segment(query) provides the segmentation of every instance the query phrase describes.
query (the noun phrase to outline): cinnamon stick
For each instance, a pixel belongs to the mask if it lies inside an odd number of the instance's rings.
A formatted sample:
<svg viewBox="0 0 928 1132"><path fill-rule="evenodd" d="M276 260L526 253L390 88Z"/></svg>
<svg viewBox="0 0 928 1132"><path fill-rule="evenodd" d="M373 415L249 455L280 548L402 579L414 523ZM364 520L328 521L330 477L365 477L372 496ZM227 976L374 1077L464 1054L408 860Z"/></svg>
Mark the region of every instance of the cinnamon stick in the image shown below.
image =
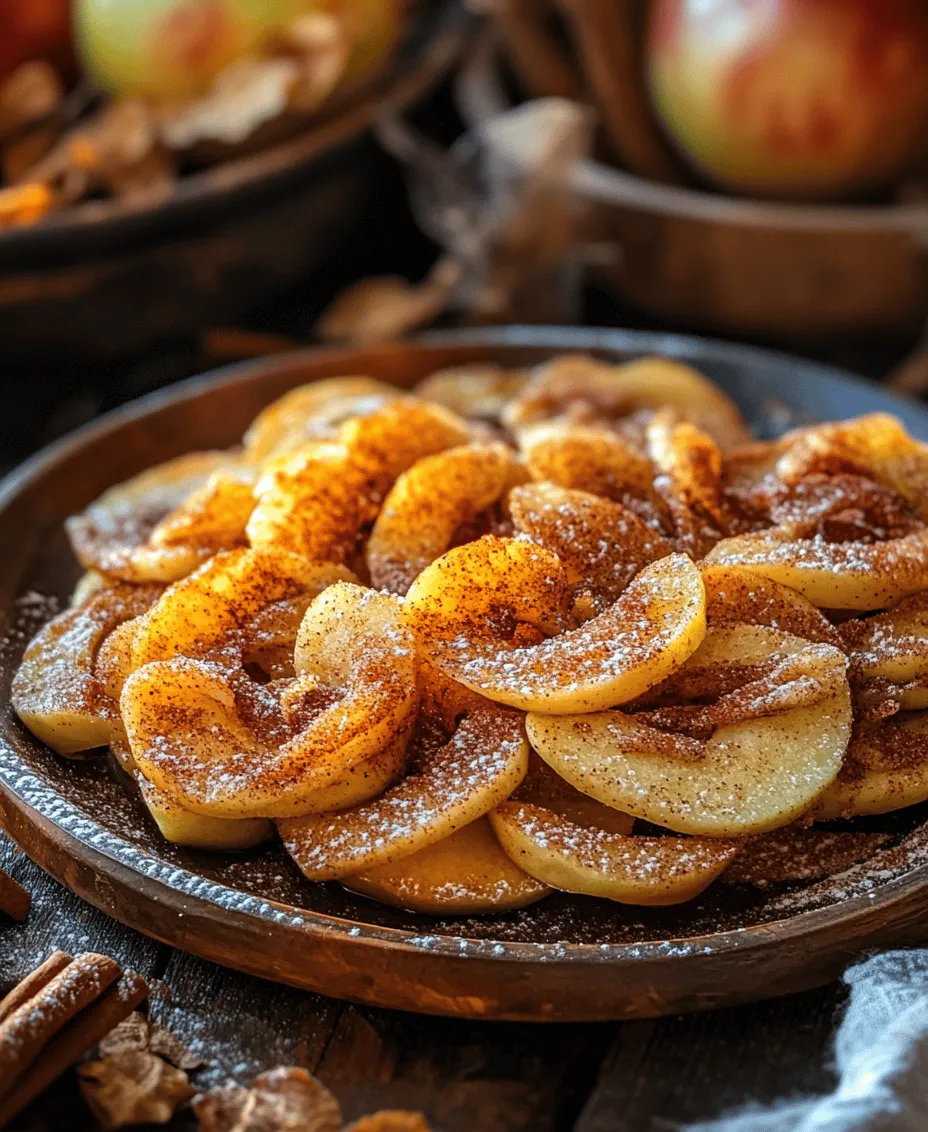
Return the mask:
<svg viewBox="0 0 928 1132"><path fill-rule="evenodd" d="M4 998L0 1002L0 1024L4 1021L21 1006L37 995L45 986L72 962L72 957L59 950L55 952L25 978Z"/></svg>
<svg viewBox="0 0 928 1132"><path fill-rule="evenodd" d="M19 922L27 918L31 903L31 895L11 877L0 869L0 910Z"/></svg>
<svg viewBox="0 0 928 1132"><path fill-rule="evenodd" d="M135 972L127 971L115 985L111 985L96 1002L84 1009L57 1033L42 1050L40 1055L0 1101L0 1129L43 1092L63 1073L74 1065L107 1034L130 1015L148 995L148 986L144 979Z"/></svg>
<svg viewBox="0 0 928 1132"><path fill-rule="evenodd" d="M667 183L681 183L681 177L668 147L661 136L653 117L645 88L641 59L640 2L634 0L559 0L573 28L582 62L616 153L628 171L646 178Z"/></svg>
<svg viewBox="0 0 928 1132"><path fill-rule="evenodd" d="M12 1012L0 1026L0 1103L4 1100L47 1044L86 1007L94 1001L122 975L121 967L109 957L88 953L74 960L50 981L35 995Z"/></svg>

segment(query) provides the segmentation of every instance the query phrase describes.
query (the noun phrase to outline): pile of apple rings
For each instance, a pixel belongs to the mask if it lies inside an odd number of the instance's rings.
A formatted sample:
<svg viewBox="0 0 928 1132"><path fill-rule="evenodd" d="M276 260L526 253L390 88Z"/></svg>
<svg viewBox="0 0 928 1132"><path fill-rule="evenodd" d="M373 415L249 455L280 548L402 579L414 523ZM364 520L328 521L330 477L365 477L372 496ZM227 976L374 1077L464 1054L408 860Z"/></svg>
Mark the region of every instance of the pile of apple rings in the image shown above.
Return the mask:
<svg viewBox="0 0 928 1132"><path fill-rule="evenodd" d="M711 383L680 362L655 357L617 366L569 354L527 373L476 365L433 374L410 394L367 377L339 377L295 389L259 415L236 450L183 456L110 490L67 526L84 574L69 608L44 627L28 647L14 685L14 707L29 730L65 757L109 746L166 838L183 845L220 850L248 848L276 833L304 875L417 911L468 914L520 908L558 889L642 906L693 899L727 868L751 837L786 826L884 812L928 800L928 451L887 414L803 428L773 442L752 442L737 407Z"/></svg>

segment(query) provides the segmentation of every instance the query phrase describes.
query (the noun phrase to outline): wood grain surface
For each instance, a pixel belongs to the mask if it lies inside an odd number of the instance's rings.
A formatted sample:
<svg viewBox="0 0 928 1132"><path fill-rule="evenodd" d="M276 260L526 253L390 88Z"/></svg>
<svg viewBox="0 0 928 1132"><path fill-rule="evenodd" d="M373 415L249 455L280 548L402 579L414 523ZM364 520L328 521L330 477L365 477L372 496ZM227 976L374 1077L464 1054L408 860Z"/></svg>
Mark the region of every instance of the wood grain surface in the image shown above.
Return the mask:
<svg viewBox="0 0 928 1132"><path fill-rule="evenodd" d="M705 1118L742 1103L817 1092L832 1084L828 1046L843 992L836 985L767 1003L720 1012L625 1023L540 1026L436 1019L349 1005L233 972L173 950L125 928L78 899L49 878L0 834L0 864L33 892L33 908L27 925L0 919L0 995L54 948L87 948L108 953L153 981L152 1017L169 1028L207 1063L193 1080L207 1085L230 1078L246 1082L254 1073L285 1063L302 1065L317 1073L338 1095L349 1118L387 1104L424 1110L440 1132L652 1132L674 1121ZM98 1127L80 1100L72 1073L16 1120L10 1132L91 1132ZM196 1126L189 1113L178 1113L167 1132L191 1132Z"/></svg>

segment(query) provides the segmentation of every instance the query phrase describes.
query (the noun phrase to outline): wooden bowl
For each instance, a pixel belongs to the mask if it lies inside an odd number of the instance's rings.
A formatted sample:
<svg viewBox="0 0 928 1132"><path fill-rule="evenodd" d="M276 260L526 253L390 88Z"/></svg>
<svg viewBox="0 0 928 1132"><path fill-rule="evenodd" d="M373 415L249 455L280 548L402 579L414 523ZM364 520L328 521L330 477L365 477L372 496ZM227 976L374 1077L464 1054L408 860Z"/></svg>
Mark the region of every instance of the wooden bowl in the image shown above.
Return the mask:
<svg viewBox="0 0 928 1132"><path fill-rule="evenodd" d="M888 845L832 881L759 891L716 884L697 901L677 908L641 909L559 894L519 913L465 920L414 915L350 895L337 885L310 884L275 844L237 857L184 850L164 842L139 805L111 775L105 757L72 763L56 756L27 733L7 706L0 724L0 822L35 861L85 899L127 924L171 945L243 971L332 995L408 1010L494 1019L585 1020L650 1016L742 1002L817 985L835 976L851 958L866 948L928 941L928 806L856 824L887 833ZM0 659L0 692L5 700L27 639L52 610L44 594L64 601L79 572L63 533L62 521L115 482L185 450L233 444L260 408L296 384L341 373L368 373L406 386L443 365L492 360L523 367L563 350L586 350L619 360L657 351L690 360L735 396L759 434L772 435L797 421L888 409L914 432L928 440L928 411L836 371L768 352L688 338L619 331L513 328L431 335L422 342L362 351L308 351L247 364L182 384L117 411L40 453L0 485L0 613L6 625Z"/></svg>
<svg viewBox="0 0 928 1132"><path fill-rule="evenodd" d="M692 325L733 333L799 339L840 334L913 334L923 326L928 315L928 205L840 207L763 202L656 184L591 161L578 168L575 183L582 195L595 204L595 236L615 245L616 258L601 274L621 296L646 310Z"/></svg>
<svg viewBox="0 0 928 1132"><path fill-rule="evenodd" d="M381 114L410 107L451 68L474 21L461 0L426 0L413 23L388 74L349 99L345 98L311 127L279 143L181 178L173 198L156 206L131 206L115 200L83 203L36 225L0 233L0 354L100 356L138 350L158 340L180 337L231 319L297 280L321 268L376 200L377 152L369 129Z"/></svg>
<svg viewBox="0 0 928 1132"><path fill-rule="evenodd" d="M691 326L736 334L800 340L844 334L912 334L922 328L928 315L928 204L865 206L803 205L760 201L656 183L590 159L577 164L572 182L579 197L593 205L589 236L612 251L611 262L599 269L602 277L621 297L643 309ZM473 51L458 81L458 98L470 126L512 108L512 101L500 78L500 52L492 38Z"/></svg>

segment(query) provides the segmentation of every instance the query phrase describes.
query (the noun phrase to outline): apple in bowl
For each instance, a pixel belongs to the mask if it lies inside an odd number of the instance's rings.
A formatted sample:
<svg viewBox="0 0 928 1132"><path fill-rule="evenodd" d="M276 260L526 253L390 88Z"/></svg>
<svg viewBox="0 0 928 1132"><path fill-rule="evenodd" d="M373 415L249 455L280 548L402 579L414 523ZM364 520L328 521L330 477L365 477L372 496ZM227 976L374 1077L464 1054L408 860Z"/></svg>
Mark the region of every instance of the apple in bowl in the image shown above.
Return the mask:
<svg viewBox="0 0 928 1132"><path fill-rule="evenodd" d="M281 32L303 16L321 15L335 17L348 37L349 49L342 80L356 78L371 71L395 43L401 29L405 8L404 0L75 0L75 24L79 51L85 69L104 90L117 97L141 96L164 101L178 101L204 94L218 74L240 58L260 54Z"/></svg>
<svg viewBox="0 0 928 1132"><path fill-rule="evenodd" d="M912 165L928 139L928 6L921 0L650 0L646 73L654 105L672 141L696 170L723 187L760 196L815 199L849 197L888 186Z"/></svg>

